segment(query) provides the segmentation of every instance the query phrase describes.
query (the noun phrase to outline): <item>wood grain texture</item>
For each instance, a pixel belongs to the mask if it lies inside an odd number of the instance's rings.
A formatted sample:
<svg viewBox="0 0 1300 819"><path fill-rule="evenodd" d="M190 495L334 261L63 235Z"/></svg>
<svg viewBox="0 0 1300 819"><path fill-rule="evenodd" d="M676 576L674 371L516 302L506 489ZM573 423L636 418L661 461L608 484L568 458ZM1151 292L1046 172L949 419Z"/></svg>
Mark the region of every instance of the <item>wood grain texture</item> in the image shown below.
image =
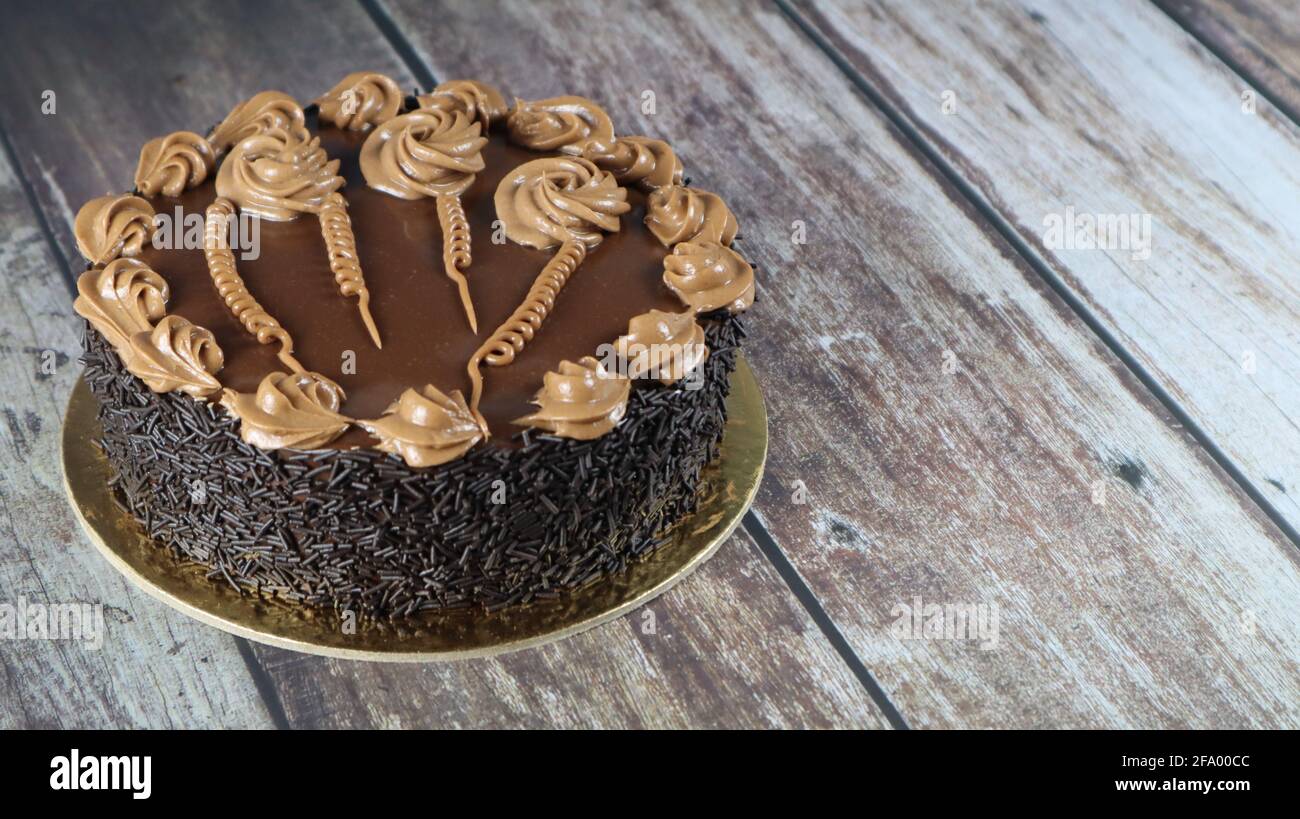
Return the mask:
<svg viewBox="0 0 1300 819"><path fill-rule="evenodd" d="M1294 121L1300 121L1300 3L1295 0L1155 0L1158 6L1240 70L1246 78L1285 107Z"/></svg>
<svg viewBox="0 0 1300 819"><path fill-rule="evenodd" d="M438 78L480 77L526 99L575 92L603 102L620 131L669 138L697 186L722 193L740 218L746 254L760 265L760 291L749 348L767 398L774 433L768 472L756 509L807 584L909 722L921 726L1204 726L1300 724L1296 657L1300 655L1299 574L1295 550L995 232L887 127L838 70L775 8L736 3L634 5L618 16L577 2L531 6L402 2L385 5ZM926 603L998 604L1001 630L997 649L982 652L971 640L907 639L891 632L899 606L919 597ZM655 93L655 114L642 113L646 90ZM798 222L806 229L807 244L793 243Z"/></svg>
<svg viewBox="0 0 1300 819"><path fill-rule="evenodd" d="M6 154L0 151L0 270L7 295L0 307L0 605L102 605L102 646L96 650L81 642L0 638L0 728L191 727L266 727L272 721L230 637L215 631L193 628L188 620L137 592L102 559L82 532L64 496L59 453L62 415L70 389L80 374L79 320L72 314L70 293Z"/></svg>
<svg viewBox="0 0 1300 819"><path fill-rule="evenodd" d="M1261 99L1254 115L1242 112L1242 82L1168 18L1144 0L1121 0L1093 9L1054 0L1027 4L1012 0L975 4L958 16L938 0L916 3L889 2L806 4L800 8L868 81L889 99L1174 399L1286 521L1300 531L1300 275L1300 129ZM1049 219L1064 219L1067 212L1149 220L1149 258L1137 243L1110 249L1064 248L1048 234ZM945 114L944 92L952 93L955 111Z"/></svg>
<svg viewBox="0 0 1300 819"><path fill-rule="evenodd" d="M376 666L306 657L258 646L252 651L268 672L290 725L308 727L473 725L728 726L886 726L885 720L860 684L777 575L739 535L706 567L702 575L653 605L657 633L645 634L644 610L562 644L501 659L444 666ZM175 128L205 128L244 96L271 86L309 100L353 69L383 70L407 88L410 77L360 6L337 5L324 15L307 3L269 5L249 2L209 8L86 6L81 26L67 30L67 11L30 12L0 35L0 66L12 80L1 92L0 122L8 130L59 241L71 251L71 220L79 203L92 195L128 186L142 141ZM59 114L43 119L31 113L46 85L58 88ZM74 66L75 56L102 53L105 41L121 59ZM177 626L186 637L216 634L195 623ZM52 51L42 41L56 33L65 48ZM43 421L57 433L56 415ZM139 101L125 117L121 107Z"/></svg>

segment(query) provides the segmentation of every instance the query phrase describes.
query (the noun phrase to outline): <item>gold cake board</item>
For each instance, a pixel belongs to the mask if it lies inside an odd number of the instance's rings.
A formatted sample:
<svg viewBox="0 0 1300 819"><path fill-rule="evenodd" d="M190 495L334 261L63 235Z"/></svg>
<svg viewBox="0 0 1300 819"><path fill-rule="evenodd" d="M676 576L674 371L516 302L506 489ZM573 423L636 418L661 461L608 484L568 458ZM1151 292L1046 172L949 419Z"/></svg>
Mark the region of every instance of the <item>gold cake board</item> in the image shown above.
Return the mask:
<svg viewBox="0 0 1300 819"><path fill-rule="evenodd" d="M254 641L295 651L355 660L417 662L483 657L553 642L622 616L668 590L708 559L736 528L755 495L764 468L768 439L766 411L759 387L746 361L739 357L727 403L729 416L718 460L708 468L705 493L696 512L677 526L666 543L619 575L603 579L559 598L487 613L478 608L425 614L395 624L350 618L235 592L232 588L204 579L205 568L180 562L150 540L141 527L116 501L108 483L112 469L94 441L100 434L96 400L83 379L74 387L65 416L62 441L63 479L69 500L89 538L114 568L147 593L196 620Z"/></svg>

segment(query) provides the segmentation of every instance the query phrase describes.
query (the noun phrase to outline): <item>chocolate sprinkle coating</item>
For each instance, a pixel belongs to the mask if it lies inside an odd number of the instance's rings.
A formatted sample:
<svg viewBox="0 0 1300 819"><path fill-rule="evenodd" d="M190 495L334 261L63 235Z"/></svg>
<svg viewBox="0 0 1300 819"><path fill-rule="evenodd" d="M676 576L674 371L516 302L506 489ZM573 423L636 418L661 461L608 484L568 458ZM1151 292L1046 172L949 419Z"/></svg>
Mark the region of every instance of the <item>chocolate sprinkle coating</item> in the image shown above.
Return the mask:
<svg viewBox="0 0 1300 819"><path fill-rule="evenodd" d="M739 318L721 311L700 318L710 353L700 389L637 381L625 417L613 432L587 442L523 431L513 447L479 446L457 461L427 469L410 468L399 457L372 450L264 451L240 441L237 422L217 406L181 394L155 394L126 370L104 337L86 323L83 339L85 378L100 404L101 446L115 472L116 497L156 543L181 560L208 568L207 577L243 593L396 621L423 611L469 607L491 610L555 596L618 572L659 545L673 525L695 510L703 468L716 456L726 421L725 399L744 329Z"/></svg>

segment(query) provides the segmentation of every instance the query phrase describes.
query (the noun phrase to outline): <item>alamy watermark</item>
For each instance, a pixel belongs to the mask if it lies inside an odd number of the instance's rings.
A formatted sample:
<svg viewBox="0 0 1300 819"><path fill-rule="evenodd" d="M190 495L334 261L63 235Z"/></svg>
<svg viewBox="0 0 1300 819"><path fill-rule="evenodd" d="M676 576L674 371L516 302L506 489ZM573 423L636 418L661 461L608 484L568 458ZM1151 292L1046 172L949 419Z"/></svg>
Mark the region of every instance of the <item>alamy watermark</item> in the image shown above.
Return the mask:
<svg viewBox="0 0 1300 819"><path fill-rule="evenodd" d="M67 754L54 756L50 763L51 772L49 784L51 790L110 790L131 792L133 799L143 800L151 797L151 756L108 756L82 755L76 747Z"/></svg>
<svg viewBox="0 0 1300 819"><path fill-rule="evenodd" d="M189 250L202 250L209 246L231 249L237 251L241 260L252 261L260 257L260 218L254 214L242 211L225 218L225 230L212 230L212 237L208 236L204 214L196 211L186 212L178 205L172 213L162 212L155 214L154 221L155 229L152 239L153 248L160 250L182 249Z"/></svg>
<svg viewBox="0 0 1300 819"><path fill-rule="evenodd" d="M596 357L602 366L598 374L602 378L652 379L674 382L690 392L704 387L705 380L703 362L707 353L707 345L697 342L683 343L659 343L631 345L624 355L614 344L604 343L597 348Z"/></svg>
<svg viewBox="0 0 1300 819"><path fill-rule="evenodd" d="M0 640L39 640L81 642L89 650L98 650L103 646L104 628L103 604L73 603L55 603L47 604L28 601L25 596L20 596L16 603L0 603Z"/></svg>
<svg viewBox="0 0 1300 819"><path fill-rule="evenodd" d="M1078 213L1073 206L1067 206L1062 213L1049 213L1043 220L1044 231L1042 239L1045 248L1052 250L1129 250L1131 260L1147 260L1151 254L1152 219L1150 213Z"/></svg>
<svg viewBox="0 0 1300 819"><path fill-rule="evenodd" d="M909 603L897 603L889 612L895 619L891 627L891 634L900 640L942 640L978 642L980 650L992 650L998 647L1000 613L997 603L926 603L918 595Z"/></svg>

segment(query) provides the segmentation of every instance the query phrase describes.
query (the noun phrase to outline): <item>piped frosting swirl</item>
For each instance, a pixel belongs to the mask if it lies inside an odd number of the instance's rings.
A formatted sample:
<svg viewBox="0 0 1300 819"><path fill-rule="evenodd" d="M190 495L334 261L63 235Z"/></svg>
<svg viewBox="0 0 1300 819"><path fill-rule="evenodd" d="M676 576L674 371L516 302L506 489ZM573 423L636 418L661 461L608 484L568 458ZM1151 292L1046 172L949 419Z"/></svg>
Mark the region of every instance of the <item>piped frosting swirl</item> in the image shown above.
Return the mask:
<svg viewBox="0 0 1300 819"><path fill-rule="evenodd" d="M657 188L647 198L647 212L645 224L661 243L670 248L680 242L710 241L730 246L738 230L737 220L718 194L694 188L673 185Z"/></svg>
<svg viewBox="0 0 1300 819"><path fill-rule="evenodd" d="M308 449L324 446L344 432L351 420L337 412L345 396L341 387L329 379L317 373L307 372L290 373L272 372L263 379L254 395L225 389L220 403L241 422L240 434L243 441L263 449L299 448Z"/></svg>
<svg viewBox="0 0 1300 819"><path fill-rule="evenodd" d="M532 414L516 420L516 424L534 426L564 437L585 440L595 439L612 430L626 413L631 384L629 379L608 373L594 357L586 356L576 362L562 361L557 370L544 374L544 384L533 401L540 408Z"/></svg>
<svg viewBox="0 0 1300 819"><path fill-rule="evenodd" d="M654 377L666 384L672 384L684 378L707 360L708 351L703 327L696 322L692 312L672 313L653 309L629 320L628 333L615 341L615 350L628 364L627 374L631 378Z"/></svg>
<svg viewBox="0 0 1300 819"><path fill-rule="evenodd" d="M204 182L215 165L215 152L207 140L198 134L188 131L180 131L151 140L142 148L134 181L138 190L145 196L152 196L160 193L170 197L177 197L185 190L196 187Z"/></svg>
<svg viewBox="0 0 1300 819"><path fill-rule="evenodd" d="M289 221L302 213L318 213L329 194L341 188L345 181L338 174L339 160L329 160L317 137L304 142L286 141L282 135L269 133L248 138L238 143L221 165L216 181L217 195L235 202L241 210L275 221Z"/></svg>
<svg viewBox="0 0 1300 819"><path fill-rule="evenodd" d="M619 183L626 185L637 184L645 188L653 189L673 185L680 185L683 179L683 168L673 149L664 141L640 136L630 136L617 138L612 143L590 138L582 147L582 156L615 176Z"/></svg>
<svg viewBox="0 0 1300 819"><path fill-rule="evenodd" d="M511 140L522 147L539 151L556 151L573 155L581 154L584 143L592 139L612 144L614 136L611 120L601 107L587 98L576 96L562 96L532 102L517 100L506 121Z"/></svg>
<svg viewBox="0 0 1300 819"><path fill-rule="evenodd" d="M165 306L170 297L169 286L163 278L144 263L134 258L119 258L100 268L91 269L80 276L77 283L78 295L74 302L74 310L93 325L114 347L125 365L129 367L133 353L131 338L138 333L147 331L165 315Z"/></svg>
<svg viewBox="0 0 1300 819"><path fill-rule="evenodd" d="M162 319L154 329L137 333L131 339L133 354L126 366L129 371L138 377L155 393L178 391L197 397L209 396L221 390L221 385L214 375L224 364L224 355L211 332L177 315L168 315Z"/></svg>
<svg viewBox="0 0 1300 819"><path fill-rule="evenodd" d="M485 131L495 123L504 119L508 111L508 106L502 94L492 86L474 80L452 80L439 84L429 94L418 95L417 100L420 108L444 110L450 113L462 112L470 119L480 123Z"/></svg>
<svg viewBox="0 0 1300 819"><path fill-rule="evenodd" d="M629 210L626 190L620 187L612 176L603 172L590 162L579 158L553 157L525 162L501 180L495 195L496 211L504 226L506 236L516 243L536 249L551 249L569 240L581 241L589 250L599 244L605 232L619 231L619 216Z"/></svg>
<svg viewBox="0 0 1300 819"><path fill-rule="evenodd" d="M755 288L753 268L734 250L720 243L712 241L684 242L675 245L671 254L665 258L664 282L683 303L699 314L724 307L734 314L743 311L753 304Z"/></svg>
<svg viewBox="0 0 1300 819"><path fill-rule="evenodd" d="M155 212L150 204L141 197L129 195L107 195L90 200L78 212L74 222L74 233L78 249L92 265L103 265L120 256L134 257L140 254L145 243L153 237Z"/></svg>
<svg viewBox="0 0 1300 819"><path fill-rule="evenodd" d="M295 99L281 92L272 90L261 92L235 107L208 137L210 143L217 152L224 152L234 145L249 137L278 132L289 142L306 142L310 135L305 125L305 115Z"/></svg>
<svg viewBox="0 0 1300 819"><path fill-rule="evenodd" d="M363 174L369 186L404 199L460 194L473 183L475 175L486 167L480 153L487 140L481 133L481 123L469 119L465 113L432 109L417 111L391 119L376 129L367 139L362 148L360 162Z"/></svg>
<svg viewBox="0 0 1300 819"><path fill-rule="evenodd" d="M399 455L409 467L435 466L458 458L482 438L482 433L461 392L457 389L447 396L432 385L426 385L422 390L408 389L377 420L358 420L358 424L379 439L378 449Z"/></svg>
<svg viewBox="0 0 1300 819"><path fill-rule="evenodd" d="M355 72L348 75L331 90L316 100L321 120L330 122L339 128L349 130L364 130L392 119L398 112L403 102L403 94L395 82L386 75L375 72Z"/></svg>

